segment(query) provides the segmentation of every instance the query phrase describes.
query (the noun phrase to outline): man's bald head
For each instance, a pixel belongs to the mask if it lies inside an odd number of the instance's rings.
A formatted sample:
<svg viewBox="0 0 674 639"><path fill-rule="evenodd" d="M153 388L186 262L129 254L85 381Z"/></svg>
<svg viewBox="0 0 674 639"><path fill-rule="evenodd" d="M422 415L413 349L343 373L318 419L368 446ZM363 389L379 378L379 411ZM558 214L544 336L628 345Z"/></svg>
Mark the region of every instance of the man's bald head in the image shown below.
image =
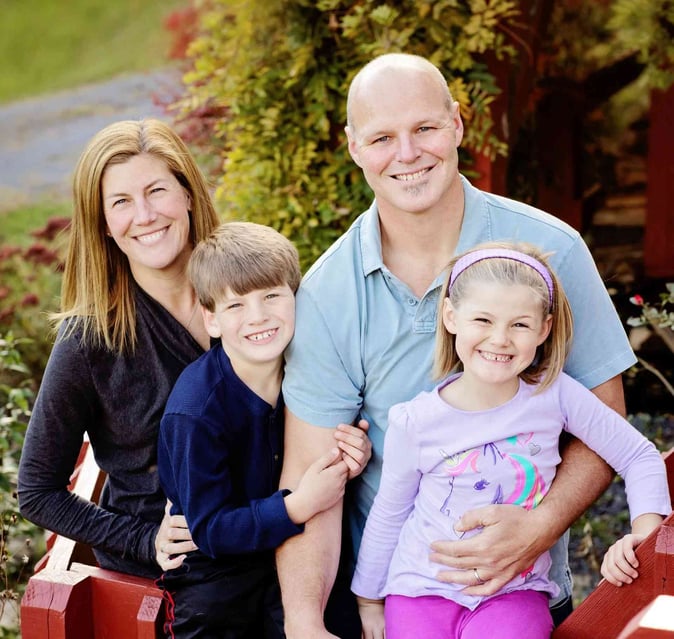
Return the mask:
<svg viewBox="0 0 674 639"><path fill-rule="evenodd" d="M402 81L407 74L426 74L446 96L447 110L451 111L453 100L445 79L437 67L424 57L416 55L403 53L390 53L379 56L368 63L355 75L350 85L347 98L347 125L353 132L354 128L354 117L353 108L355 103L360 99L361 95L372 82L388 77L394 82Z"/></svg>

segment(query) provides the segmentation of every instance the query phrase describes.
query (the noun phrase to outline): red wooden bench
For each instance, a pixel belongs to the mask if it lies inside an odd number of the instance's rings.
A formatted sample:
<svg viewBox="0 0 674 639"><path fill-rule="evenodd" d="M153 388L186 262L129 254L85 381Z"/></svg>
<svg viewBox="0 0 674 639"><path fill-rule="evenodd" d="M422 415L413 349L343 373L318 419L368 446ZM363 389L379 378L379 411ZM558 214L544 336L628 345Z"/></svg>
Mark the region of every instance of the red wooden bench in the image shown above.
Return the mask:
<svg viewBox="0 0 674 639"><path fill-rule="evenodd" d="M164 619L161 593L151 580L102 569L95 565L95 560L90 548L63 537L48 533L46 554L36 566L36 573L30 579L21 602L21 635L23 639L156 639ZM90 446L85 441L70 488L85 499L97 500L104 481L104 474L97 466Z"/></svg>
<svg viewBox="0 0 674 639"><path fill-rule="evenodd" d="M62 537L51 535L47 543L48 551L31 578L21 604L21 630L23 639L116 639L121 638L154 639L159 635L163 617L161 594L152 581L98 568L89 548ZM641 544L637 551L640 564L640 577L631 585L618 588L603 581L552 635L554 639L674 639L674 513ZM97 500L104 477L97 466L90 449L86 443L71 488L84 498ZM668 470L670 494L674 496L674 448L663 456Z"/></svg>
<svg viewBox="0 0 674 639"><path fill-rule="evenodd" d="M553 639L639 639L674 638L674 513L638 547L636 552L639 563L639 578L629 585L618 588L603 580L553 633ZM643 612L655 606L655 612L666 616L669 625L662 630L644 625L653 621ZM670 495L674 497L674 449L663 455L667 467Z"/></svg>

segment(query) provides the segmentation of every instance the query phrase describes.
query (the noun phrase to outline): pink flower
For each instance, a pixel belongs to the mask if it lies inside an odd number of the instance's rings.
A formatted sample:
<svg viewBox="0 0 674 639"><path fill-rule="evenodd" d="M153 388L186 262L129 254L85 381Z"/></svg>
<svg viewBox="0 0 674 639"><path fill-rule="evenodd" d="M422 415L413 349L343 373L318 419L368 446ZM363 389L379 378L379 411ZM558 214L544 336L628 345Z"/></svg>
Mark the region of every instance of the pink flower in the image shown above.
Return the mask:
<svg viewBox="0 0 674 639"><path fill-rule="evenodd" d="M643 306L644 302L644 300L642 296L637 294L629 299L629 301L633 304L637 306Z"/></svg>

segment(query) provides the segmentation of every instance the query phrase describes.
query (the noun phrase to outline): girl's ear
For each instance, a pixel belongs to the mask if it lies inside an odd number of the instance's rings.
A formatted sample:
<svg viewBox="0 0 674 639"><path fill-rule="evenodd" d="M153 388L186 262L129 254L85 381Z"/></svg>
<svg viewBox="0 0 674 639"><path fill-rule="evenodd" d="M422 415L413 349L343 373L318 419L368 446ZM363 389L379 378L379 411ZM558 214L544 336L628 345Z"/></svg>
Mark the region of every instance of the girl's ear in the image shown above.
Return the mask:
<svg viewBox="0 0 674 639"><path fill-rule="evenodd" d="M209 336L216 339L221 337L221 330L219 324L217 320L216 314L206 309L205 307L201 306L201 312L204 324L206 329Z"/></svg>
<svg viewBox="0 0 674 639"><path fill-rule="evenodd" d="M443 302L442 314L443 320L443 324L445 328L449 333L454 334L457 332L455 318L455 312L451 303L449 299L445 298Z"/></svg>
<svg viewBox="0 0 674 639"><path fill-rule="evenodd" d="M537 343L539 345L543 344L549 335L552 327L553 319L552 315L548 314L544 319L541 327L541 331L539 335L539 339Z"/></svg>

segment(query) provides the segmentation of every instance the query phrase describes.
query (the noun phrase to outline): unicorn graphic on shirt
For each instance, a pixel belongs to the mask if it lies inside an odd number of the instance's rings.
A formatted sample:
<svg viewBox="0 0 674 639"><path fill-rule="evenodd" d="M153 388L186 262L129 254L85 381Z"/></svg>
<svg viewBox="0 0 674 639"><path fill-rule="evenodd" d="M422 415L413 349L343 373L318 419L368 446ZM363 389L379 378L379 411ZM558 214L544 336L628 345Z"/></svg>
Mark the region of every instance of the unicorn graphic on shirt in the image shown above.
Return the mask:
<svg viewBox="0 0 674 639"><path fill-rule="evenodd" d="M449 491L440 508L441 512L447 516L452 516L452 499L457 483L460 479L473 480L472 474L477 480L472 482L472 490L482 493L476 503L480 505L493 504L515 504L531 510L539 504L546 492L546 485L542 476L532 458L540 451L540 447L533 441L533 433L514 435L500 442L487 444L451 455L440 448L439 453L442 459L442 471L448 478ZM515 477L507 494L501 481L504 476ZM522 453L516 451L519 448L523 449ZM502 464L507 464L508 468L503 468Z"/></svg>

